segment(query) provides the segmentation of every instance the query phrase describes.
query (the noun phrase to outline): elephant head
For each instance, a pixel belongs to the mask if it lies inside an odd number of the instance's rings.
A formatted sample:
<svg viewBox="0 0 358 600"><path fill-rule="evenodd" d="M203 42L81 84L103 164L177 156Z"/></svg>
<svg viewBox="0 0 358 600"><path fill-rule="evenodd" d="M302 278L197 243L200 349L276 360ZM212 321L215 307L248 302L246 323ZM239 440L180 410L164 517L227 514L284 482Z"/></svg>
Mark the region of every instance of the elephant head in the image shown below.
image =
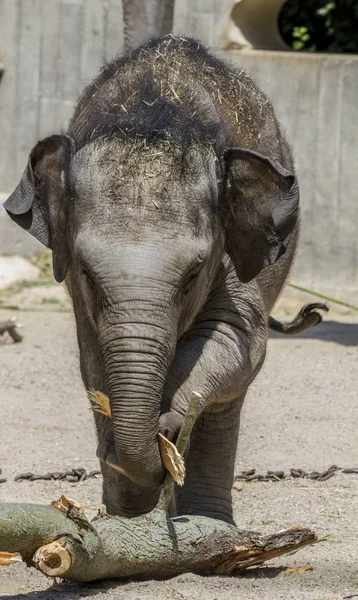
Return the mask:
<svg viewBox="0 0 358 600"><path fill-rule="evenodd" d="M157 441L163 387L178 341L190 327L206 300L225 252L230 255L240 281L247 282L280 257L296 223L298 210L298 188L294 176L280 165L255 152L240 148L227 149L218 157L211 146L193 144L184 151L160 141L151 145L115 138L98 138L77 149L74 141L68 135L55 135L38 143L31 151L27 167L18 186L4 205L11 218L53 251L54 274L58 282L71 277L71 294L88 316L100 347L111 405L115 446L119 464L128 477L139 484L154 487L161 483L164 473Z"/></svg>

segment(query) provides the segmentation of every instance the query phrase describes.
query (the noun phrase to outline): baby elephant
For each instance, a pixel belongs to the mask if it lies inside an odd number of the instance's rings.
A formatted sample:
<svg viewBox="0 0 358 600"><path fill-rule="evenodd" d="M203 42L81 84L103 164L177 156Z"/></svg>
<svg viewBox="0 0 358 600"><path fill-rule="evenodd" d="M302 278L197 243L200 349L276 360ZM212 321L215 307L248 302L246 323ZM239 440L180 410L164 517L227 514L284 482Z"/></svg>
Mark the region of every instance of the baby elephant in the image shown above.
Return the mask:
<svg viewBox="0 0 358 600"><path fill-rule="evenodd" d="M240 410L248 387L259 371L265 359L269 314L285 281L294 256L298 231L299 193L290 150L268 99L242 70L236 70L210 54L198 41L167 35L107 64L82 94L66 133L56 134L37 143L30 153L28 163L19 185L4 205L12 219L52 250L55 280L65 281L72 298L77 327L81 372L85 387L99 390L109 396L112 418L96 415L103 480L103 500L110 514L137 516L154 508L165 472L158 447L158 430L175 439L194 390L205 399L192 434L186 464L187 473L184 487L177 490L177 509L180 514L201 514L233 523L231 489L238 436Z"/></svg>

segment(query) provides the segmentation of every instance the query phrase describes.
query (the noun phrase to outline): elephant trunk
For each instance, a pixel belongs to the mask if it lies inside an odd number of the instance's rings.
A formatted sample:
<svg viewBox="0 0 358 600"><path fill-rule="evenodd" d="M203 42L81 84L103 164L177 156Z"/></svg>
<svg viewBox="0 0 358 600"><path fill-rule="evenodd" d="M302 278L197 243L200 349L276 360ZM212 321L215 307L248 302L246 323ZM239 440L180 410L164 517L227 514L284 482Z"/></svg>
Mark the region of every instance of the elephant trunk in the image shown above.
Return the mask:
<svg viewBox="0 0 358 600"><path fill-rule="evenodd" d="M160 37L172 32L173 24L174 0L151 0L144 2L141 0L123 0L124 35L125 47L126 50L133 50L142 43L152 37Z"/></svg>
<svg viewBox="0 0 358 600"><path fill-rule="evenodd" d="M133 312L133 308L125 312L125 321L120 314L112 313L110 318L102 329L102 348L112 414L114 443L119 465L130 479L141 486L156 487L163 483L164 469L160 455L157 436L162 396L165 379L175 351L176 339L173 326L173 320L164 315L156 317L157 324L153 324L153 311L150 311L150 325L143 317L138 323L138 313Z"/></svg>

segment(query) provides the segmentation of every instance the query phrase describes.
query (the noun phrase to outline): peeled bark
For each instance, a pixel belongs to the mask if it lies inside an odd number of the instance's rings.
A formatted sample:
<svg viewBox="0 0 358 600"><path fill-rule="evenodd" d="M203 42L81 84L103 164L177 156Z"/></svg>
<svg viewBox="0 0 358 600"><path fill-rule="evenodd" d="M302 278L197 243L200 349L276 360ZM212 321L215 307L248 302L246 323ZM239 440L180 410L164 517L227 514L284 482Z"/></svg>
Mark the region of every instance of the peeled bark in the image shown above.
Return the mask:
<svg viewBox="0 0 358 600"><path fill-rule="evenodd" d="M105 516L96 519L89 523L85 516L72 507L67 510L47 506L24 504L0 504L0 549L5 552L19 553L29 566L34 566L47 575L79 582L110 578L163 578L186 572L202 574L231 574L237 570L258 564L315 542L318 537L312 530L297 527L271 535L261 535L255 532L241 531L224 522L199 516L185 516L169 520L165 510L157 509L140 518L132 519Z"/></svg>

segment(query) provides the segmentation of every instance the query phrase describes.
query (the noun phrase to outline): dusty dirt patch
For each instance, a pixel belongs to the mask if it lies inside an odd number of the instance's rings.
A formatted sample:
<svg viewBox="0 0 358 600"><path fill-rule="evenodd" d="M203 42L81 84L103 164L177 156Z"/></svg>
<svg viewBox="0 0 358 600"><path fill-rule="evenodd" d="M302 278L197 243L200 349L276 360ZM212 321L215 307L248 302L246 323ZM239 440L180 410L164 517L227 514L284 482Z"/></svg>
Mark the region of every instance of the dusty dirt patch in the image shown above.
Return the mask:
<svg viewBox="0 0 358 600"><path fill-rule="evenodd" d="M260 568L249 570L244 576L231 578L217 577L204 578L188 574L163 582L98 583L84 586L50 581L33 570L27 570L22 565L0 570L0 594L2 598L28 600L69 600L81 598L140 600L195 599L222 600L226 599L301 600L340 599L358 593L358 527L356 518L358 506L358 475L339 475L320 483L306 480L244 484L242 491L234 491L235 516L238 526L268 532L300 523L314 527L320 536L329 536L327 541ZM300 467L310 470L327 468L331 463L347 467L358 466L357 422L358 418L357 388L358 378L358 318L352 315L341 317L331 313L323 325L295 338L271 337L267 360L245 403L236 470L254 467L259 471ZM19 344L0 345L0 402L1 426L0 467L8 481L0 486L0 501L49 502L64 493L79 500L91 515L101 500L101 480L91 480L78 484L59 482L13 482L15 475L25 471L40 473L81 465L88 470L97 468L93 420L80 379L73 316L69 313L44 310L46 303L37 303L37 311L20 312L18 316L24 326L24 341ZM312 566L312 571L287 573L286 567ZM0 319L7 319L15 313L0 309Z"/></svg>

